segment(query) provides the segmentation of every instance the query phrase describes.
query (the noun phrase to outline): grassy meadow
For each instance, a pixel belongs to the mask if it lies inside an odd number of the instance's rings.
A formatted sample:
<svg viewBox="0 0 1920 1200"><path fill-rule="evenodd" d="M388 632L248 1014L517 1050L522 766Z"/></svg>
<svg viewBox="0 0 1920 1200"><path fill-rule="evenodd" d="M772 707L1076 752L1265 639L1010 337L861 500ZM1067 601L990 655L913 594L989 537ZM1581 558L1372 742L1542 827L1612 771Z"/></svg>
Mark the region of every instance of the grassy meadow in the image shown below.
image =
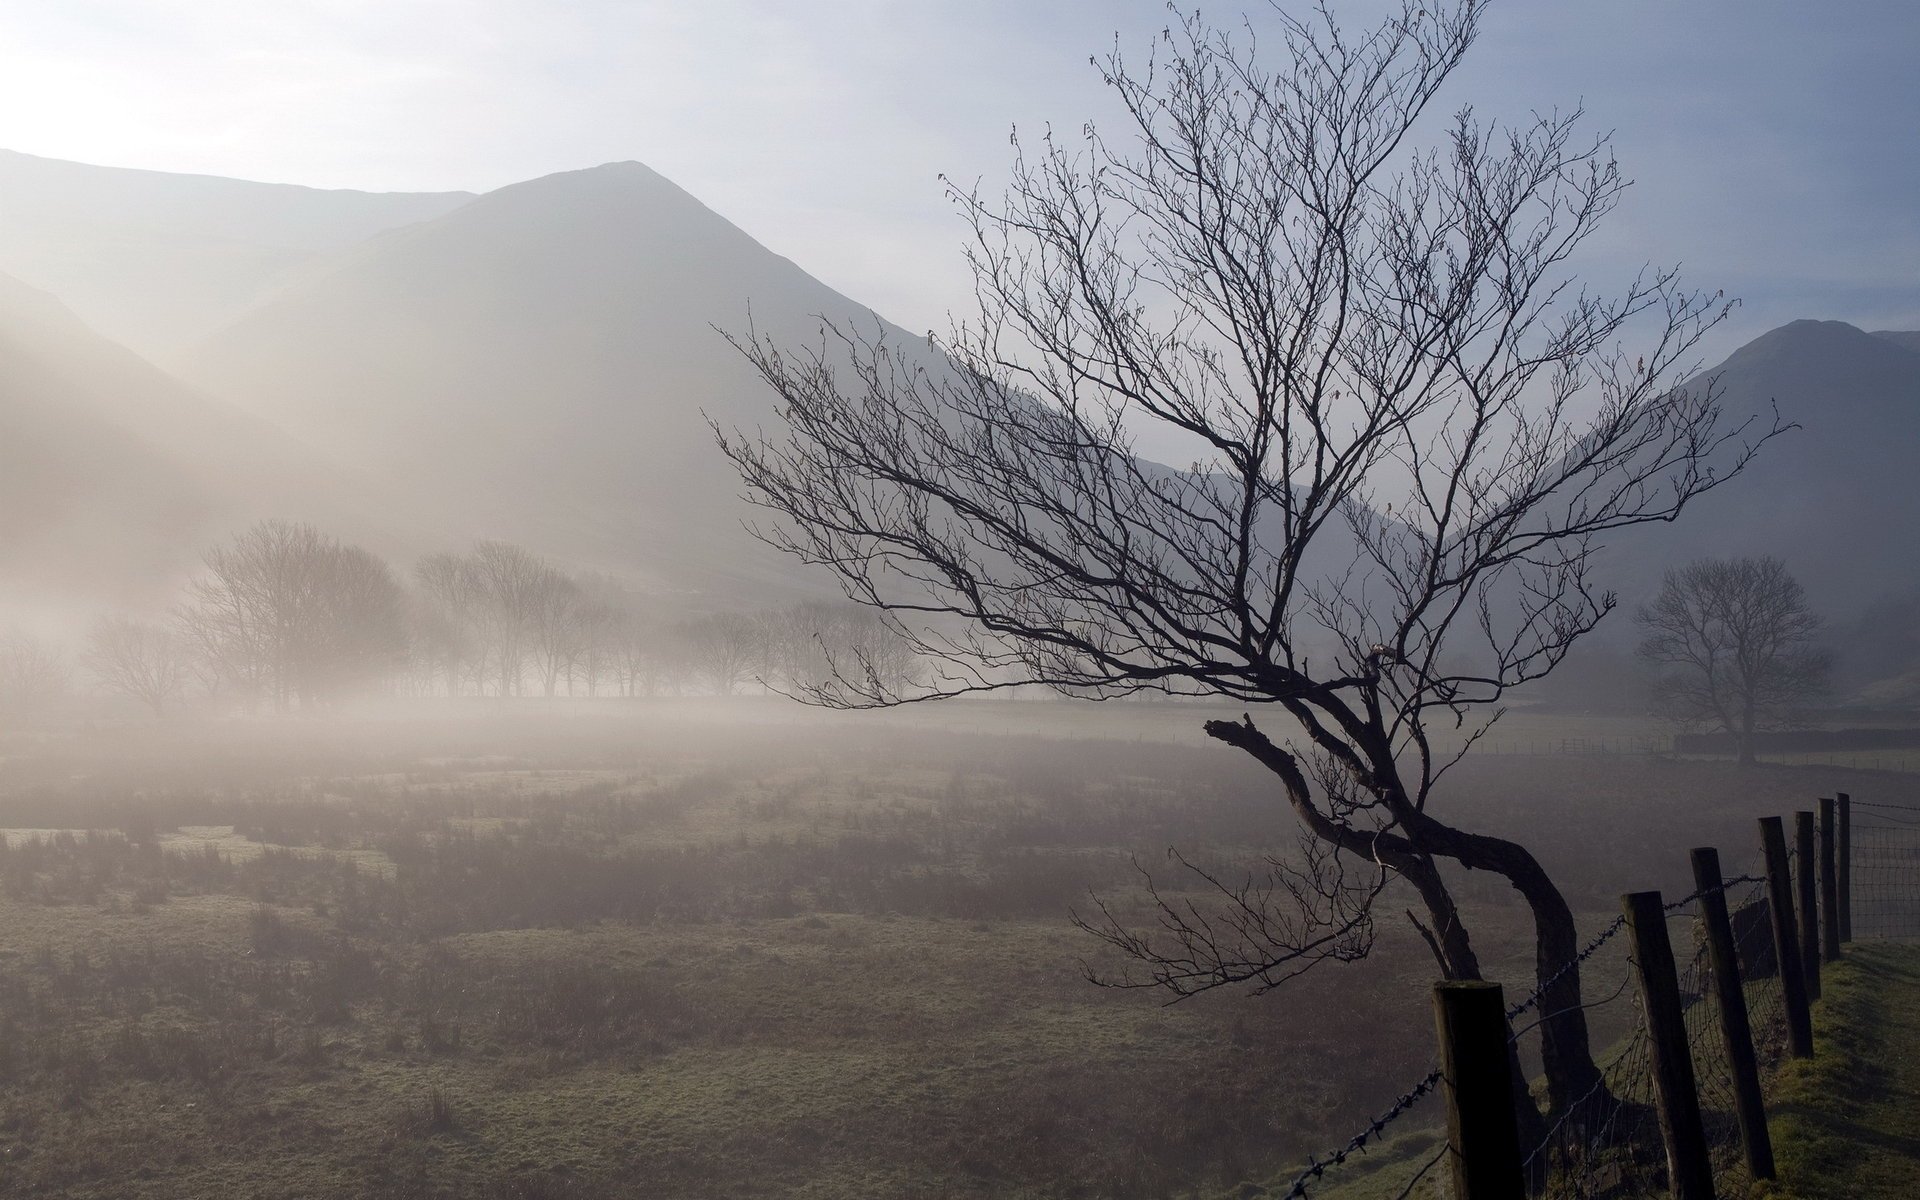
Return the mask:
<svg viewBox="0 0 1920 1200"><path fill-rule="evenodd" d="M1168 1007L1158 994L1093 987L1083 972L1118 968L1067 916L1095 891L1131 920L1150 921L1135 860L1181 896L1167 847L1241 874L1294 844L1293 823L1258 769L1198 735L1199 706L1009 702L837 717L748 700L471 708L385 717L74 726L0 738L0 1194L77 1197L1194 1196L1270 1178L1348 1135L1430 1065L1429 962L1391 895L1370 961L1321 969L1266 996L1219 992ZM1732 874L1756 856L1751 817L1805 806L1821 791L1904 796L1905 776L1809 766L1734 767L1618 754L1470 758L1449 780L1444 802L1463 823L1528 840L1597 929L1626 890L1687 885L1685 847L1717 843ZM1483 956L1521 991L1531 971L1525 926L1502 886L1459 878Z"/></svg>

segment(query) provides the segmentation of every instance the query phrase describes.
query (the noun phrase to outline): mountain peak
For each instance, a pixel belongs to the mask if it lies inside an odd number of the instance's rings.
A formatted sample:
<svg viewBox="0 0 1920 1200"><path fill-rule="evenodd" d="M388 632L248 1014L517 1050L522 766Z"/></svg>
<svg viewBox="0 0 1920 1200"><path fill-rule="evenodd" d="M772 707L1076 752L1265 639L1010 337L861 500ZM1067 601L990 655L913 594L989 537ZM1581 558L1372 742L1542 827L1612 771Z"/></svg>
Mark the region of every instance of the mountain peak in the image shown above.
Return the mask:
<svg viewBox="0 0 1920 1200"><path fill-rule="evenodd" d="M517 213L545 221L596 218L618 220L645 212L650 221L669 219L724 223L730 231L746 236L683 188L645 164L628 159L580 169L558 172L502 187L485 194L457 215L462 219L485 220L489 214Z"/></svg>
<svg viewBox="0 0 1920 1200"><path fill-rule="evenodd" d="M1711 375L1743 374L1766 380L1778 393L1807 392L1815 395L1833 391L1836 384L1911 372L1915 353L1895 337L1871 334L1843 321L1802 319L1774 328L1737 350Z"/></svg>

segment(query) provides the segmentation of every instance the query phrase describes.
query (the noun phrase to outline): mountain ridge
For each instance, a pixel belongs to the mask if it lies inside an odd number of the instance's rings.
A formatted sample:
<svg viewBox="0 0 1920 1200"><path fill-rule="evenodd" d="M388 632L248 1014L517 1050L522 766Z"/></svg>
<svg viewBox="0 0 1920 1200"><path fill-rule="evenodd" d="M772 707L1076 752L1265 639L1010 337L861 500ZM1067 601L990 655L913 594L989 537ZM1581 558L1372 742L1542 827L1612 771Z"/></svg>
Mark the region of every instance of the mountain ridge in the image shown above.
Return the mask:
<svg viewBox="0 0 1920 1200"><path fill-rule="evenodd" d="M736 607L831 591L831 580L796 570L741 529L752 516L706 422L749 428L768 422L774 402L763 382L715 329L755 330L782 345L820 345L819 316L876 331L904 348L926 344L813 278L653 169L629 159L541 177L453 203L427 219L379 227L347 245L311 253L169 363L180 380L161 384L121 359L121 369L164 398L144 436L179 459L185 411L217 426L233 410L347 470L390 522L414 533L382 538L373 521L346 514L355 535L391 546L452 548L486 536L518 541L581 568L604 570L694 607ZM1608 581L1630 606L1651 596L1665 567L1704 554L1780 553L1819 604L1840 617L1920 586L1920 489L1904 451L1920 441L1920 333L1865 331L1844 322L1801 320L1767 331L1712 367L1731 417L1779 411L1799 428L1766 447L1747 473L1693 502L1679 523L1619 533L1608 553Z"/></svg>
<svg viewBox="0 0 1920 1200"><path fill-rule="evenodd" d="M274 280L312 256L356 244L376 232L441 214L473 199L473 193L379 193L75 163L0 149L0 270L56 295L97 330L151 359L161 359L252 303Z"/></svg>

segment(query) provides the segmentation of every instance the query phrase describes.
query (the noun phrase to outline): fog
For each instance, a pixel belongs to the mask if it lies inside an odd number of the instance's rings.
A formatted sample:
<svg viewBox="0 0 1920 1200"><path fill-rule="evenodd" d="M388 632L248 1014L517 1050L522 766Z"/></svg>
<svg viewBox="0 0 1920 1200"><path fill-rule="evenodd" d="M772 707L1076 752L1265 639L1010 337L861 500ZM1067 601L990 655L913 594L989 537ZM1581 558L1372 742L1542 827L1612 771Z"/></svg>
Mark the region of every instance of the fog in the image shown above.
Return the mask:
<svg viewBox="0 0 1920 1200"><path fill-rule="evenodd" d="M1818 1113L1794 1046L1788 948L1827 953L1820 1033L1920 1045L1920 303L1910 229L1813 213L1804 180L1715 226L1701 189L1673 182L1681 153L1650 114L1725 114L1671 77L1671 61L1619 65L1639 80L1613 141L1552 94L1482 126L1470 104L1500 102L1540 70L1454 63L1551 45L1540 60L1600 69L1587 19L1416 7L1360 40L1320 41L1325 17L1119 10L1122 56L1089 73L1083 139L1026 124L1004 162L947 164L959 215L938 246L887 251L917 224L885 185L827 165L850 133L770 149L761 133L713 131L699 153L640 144L549 170L505 131L483 173L517 183L448 191L446 162L481 152L417 143L429 122L322 148L315 179L410 137L414 169L352 191L0 151L0 1193L47 1196L1444 1196L1458 1047L1435 1044L1435 984L1491 980L1506 989L1492 1106L1528 1149L1529 1186L1656 1194L1673 1162L1652 1057L1688 1041L1713 1180L1756 1174L1735 1061L1752 1058L1766 1108ZM695 193L763 158L768 188L819 152L833 185L873 228L866 252L809 262L800 202ZM1622 895L1659 889L1668 906L1679 1034L1655 1036L1662 994ZM1848 164L1849 213L1914 173L1904 145ZM1613 151L1648 146L1659 203L1693 207L1650 219ZM1759 854L1755 819L1807 818L1789 873ZM1820 162L1832 121L1783 121L1780 162ZM1729 977L1753 1018L1744 1049L1703 1014ZM926 293L956 264L955 329L919 333ZM1072 25L991 7L963 41ZM1820 1058L1840 1094L1895 1095L1856 1061ZM1779 262L1730 230L1819 231ZM1619 265L1683 259L1708 244L1727 280ZM1804 1186L1805 1129L1778 1124L1783 1179ZM1835 1134L1920 1171L1909 1137ZM841 111L799 86L776 125ZM1756 11L1753 37L1784 49L1792 22ZM738 65L766 93L788 51ZM906 160L979 132L901 138ZM1704 883L1692 847L1718 847L1726 883ZM629 30L626 17L570 12L565 27ZM670 179L663 162L742 161Z"/></svg>

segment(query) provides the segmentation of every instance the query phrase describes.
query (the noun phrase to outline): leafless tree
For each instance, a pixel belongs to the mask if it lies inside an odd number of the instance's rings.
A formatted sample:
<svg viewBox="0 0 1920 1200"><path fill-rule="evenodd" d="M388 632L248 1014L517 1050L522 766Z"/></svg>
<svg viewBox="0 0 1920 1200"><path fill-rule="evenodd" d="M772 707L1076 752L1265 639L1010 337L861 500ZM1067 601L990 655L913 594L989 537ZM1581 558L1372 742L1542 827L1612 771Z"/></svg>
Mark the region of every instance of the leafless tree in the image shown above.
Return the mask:
<svg viewBox="0 0 1920 1200"><path fill-rule="evenodd" d="M429 554L416 564L415 579L470 646L469 673L482 694L491 686L497 695L510 696L522 693L530 658L546 684L565 659L566 578L553 565L521 547L497 541L484 541L467 555Z"/></svg>
<svg viewBox="0 0 1920 1200"><path fill-rule="evenodd" d="M1790 708L1825 693L1831 668L1831 654L1815 643L1823 622L1808 606L1803 589L1778 558L1701 559L1666 573L1659 597L1636 613L1646 637L1639 648L1640 656L1660 669L1658 695L1666 712L1682 725L1713 727L1732 736L1741 764L1753 762L1755 732L1785 717Z"/></svg>
<svg viewBox="0 0 1920 1200"><path fill-rule="evenodd" d="M717 695L732 695L740 686L764 675L766 671L767 638L764 623L748 613L724 611L702 615L682 623L676 631L684 648L690 670Z"/></svg>
<svg viewBox="0 0 1920 1200"><path fill-rule="evenodd" d="M783 691L805 697L837 690L840 680L872 677L870 689L897 692L917 684L922 669L910 642L898 634L880 614L857 604L808 602L760 614L767 640L766 667L768 682Z"/></svg>
<svg viewBox="0 0 1920 1200"><path fill-rule="evenodd" d="M16 719L30 717L43 711L67 691L70 676L66 660L52 643L19 630L0 634L0 715Z"/></svg>
<svg viewBox="0 0 1920 1200"><path fill-rule="evenodd" d="M470 630L444 599L441 592L424 581L421 571L431 569L426 559L416 566L416 582L420 587L411 597L407 608L408 658L409 672L416 694L458 696L471 684L477 690L482 680L481 657ZM451 556L431 556L437 560Z"/></svg>
<svg viewBox="0 0 1920 1200"><path fill-rule="evenodd" d="M228 544L206 552L204 573L191 584L189 601L178 612L179 627L215 673L253 703L266 698L279 711L310 706L350 686L396 672L405 652L404 596L384 562L362 548L344 545L309 525L270 519L254 525Z"/></svg>
<svg viewBox="0 0 1920 1200"><path fill-rule="evenodd" d="M1342 32L1325 8L1261 41L1193 17L1174 23L1143 63L1113 53L1098 65L1132 119L1125 143L1095 131L1018 150L1004 197L954 189L970 226L979 319L927 344L894 345L881 330L829 325L811 348L744 333L734 341L775 392L787 436L716 431L754 500L774 514L762 536L838 577L847 594L883 613L934 671L906 689L852 673L813 698L847 706L883 705L1040 682L1072 695L1106 697L1151 690L1278 706L1286 722L1210 721L1205 732L1264 765L1307 832L1330 852L1268 888L1228 889L1257 914L1197 931L1167 904L1156 935L1090 921L1177 996L1363 953L1383 872L1418 893L1422 930L1447 977L1479 978L1481 962L1439 864L1446 861L1503 875L1531 906L1541 987L1545 1068L1556 1107L1599 1086L1581 1006L1575 921L1561 893L1524 845L1446 821L1436 784L1497 715L1507 690L1548 673L1616 604L1594 579L1592 556L1609 530L1677 517L1689 500L1733 474L1774 430L1724 422L1711 386L1680 388L1702 333L1726 315L1728 301L1683 289L1672 270L1649 271L1608 297L1582 288L1569 258L1616 204L1627 182L1576 111L1533 116L1509 128L1460 112L1432 150L1410 150L1409 137L1474 39L1482 0L1402 7L1373 31ZM1187 459L1187 470L1158 467L1136 449L1143 433ZM1437 721L1465 732L1449 751L1429 736Z"/></svg>
<svg viewBox="0 0 1920 1200"><path fill-rule="evenodd" d="M173 630L159 625L115 617L103 617L90 630L82 661L101 687L141 702L157 716L165 716L171 707L181 700L193 675L190 652Z"/></svg>
<svg viewBox="0 0 1920 1200"><path fill-rule="evenodd" d="M557 568L543 564L528 579L524 595L526 624L535 670L541 682L544 696L550 699L556 696L559 682L580 650L583 632L581 622L584 600L578 585Z"/></svg>

